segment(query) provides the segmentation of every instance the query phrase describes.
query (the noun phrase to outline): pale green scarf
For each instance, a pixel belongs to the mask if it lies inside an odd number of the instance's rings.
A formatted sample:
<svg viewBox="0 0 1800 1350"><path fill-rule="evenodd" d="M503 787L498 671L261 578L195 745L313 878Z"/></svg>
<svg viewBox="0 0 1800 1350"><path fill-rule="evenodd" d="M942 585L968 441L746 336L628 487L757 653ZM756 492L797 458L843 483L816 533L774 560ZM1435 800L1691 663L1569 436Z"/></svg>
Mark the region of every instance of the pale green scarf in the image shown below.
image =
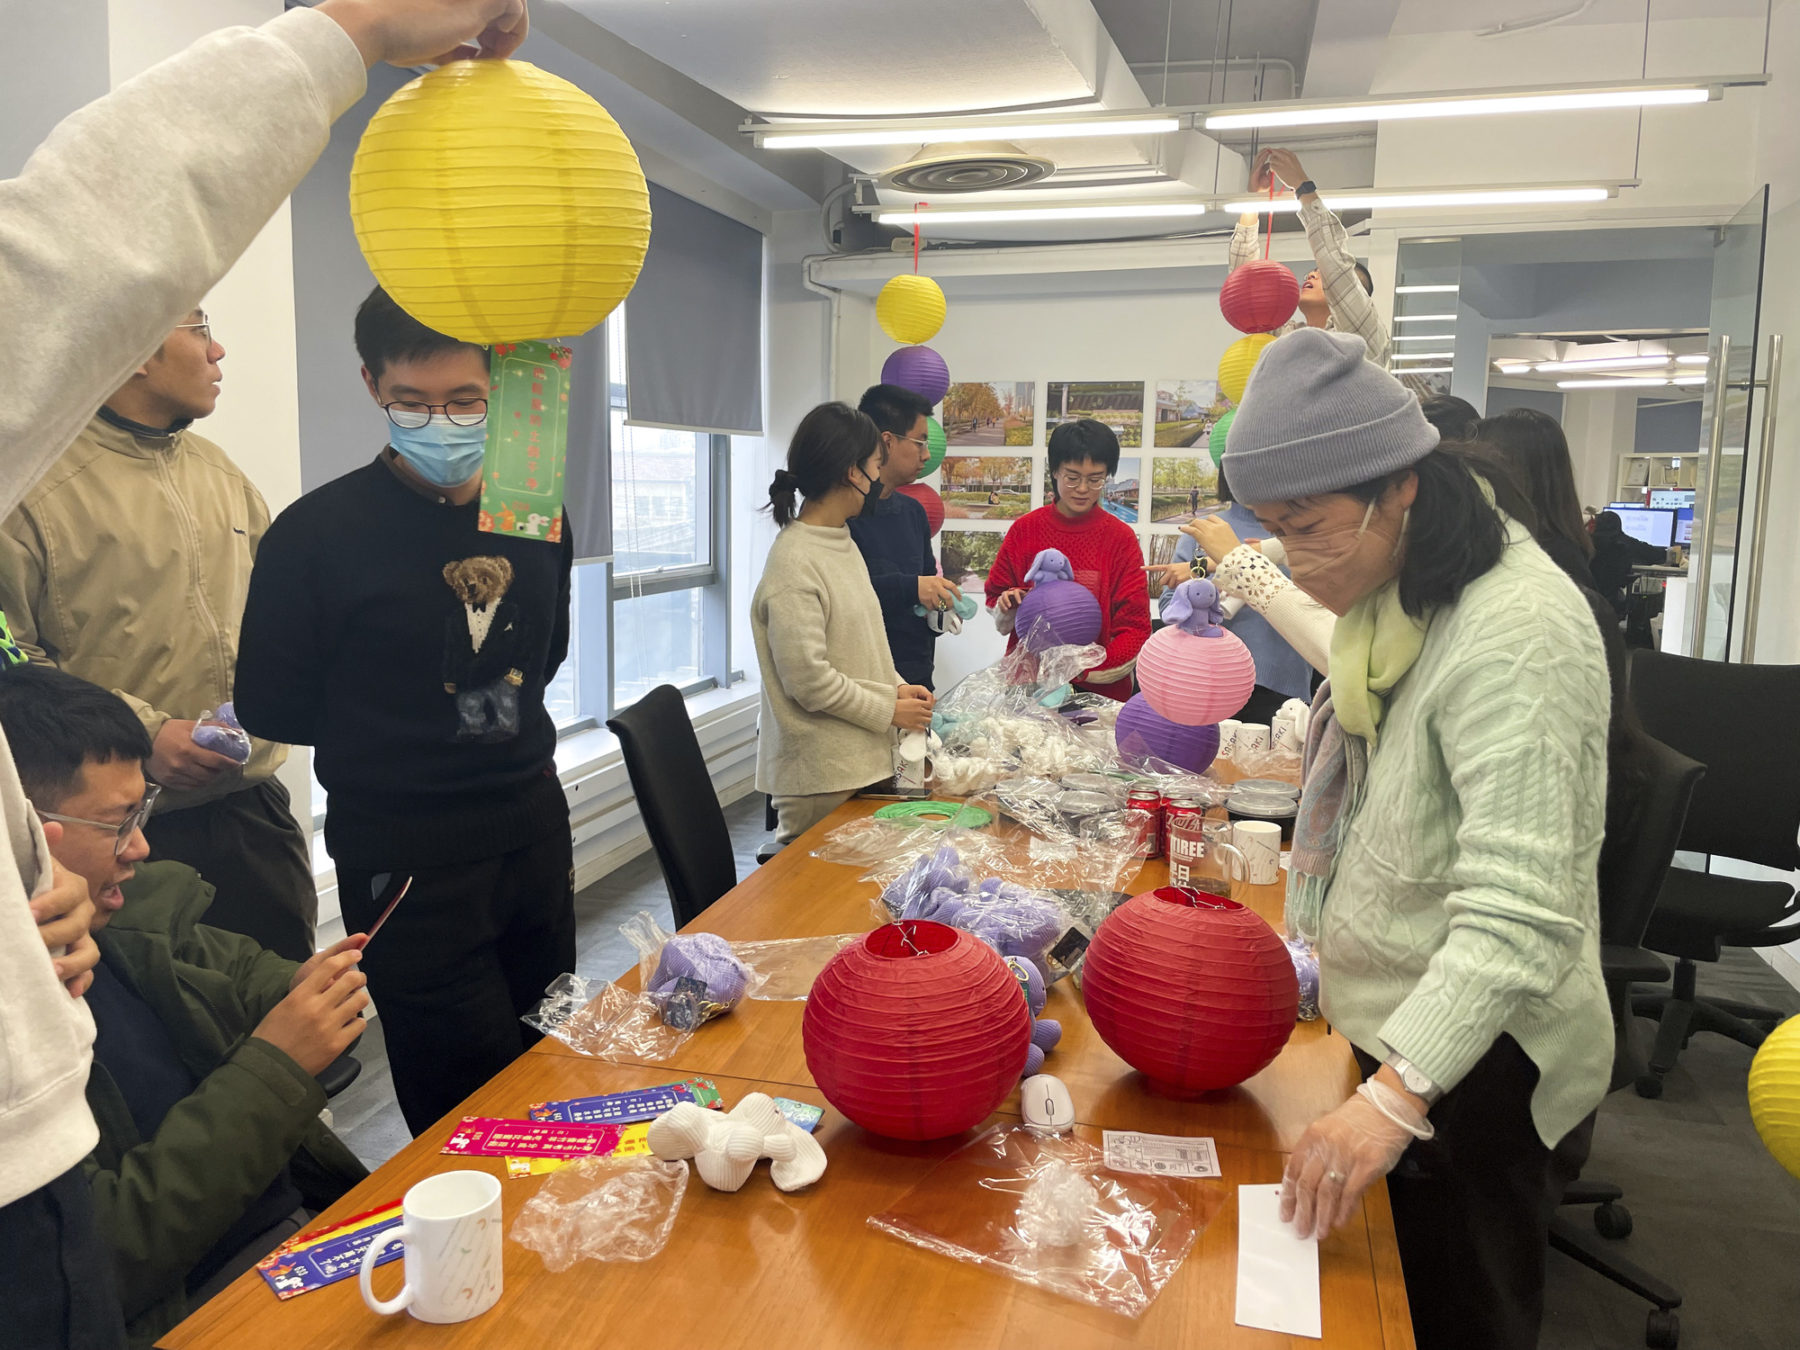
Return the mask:
<svg viewBox="0 0 1800 1350"><path fill-rule="evenodd" d="M1405 613L1399 599L1396 579L1358 600L1335 624L1330 651L1331 698L1338 721L1344 732L1365 738L1372 750L1376 743L1386 697L1411 668L1421 653L1427 625Z"/></svg>

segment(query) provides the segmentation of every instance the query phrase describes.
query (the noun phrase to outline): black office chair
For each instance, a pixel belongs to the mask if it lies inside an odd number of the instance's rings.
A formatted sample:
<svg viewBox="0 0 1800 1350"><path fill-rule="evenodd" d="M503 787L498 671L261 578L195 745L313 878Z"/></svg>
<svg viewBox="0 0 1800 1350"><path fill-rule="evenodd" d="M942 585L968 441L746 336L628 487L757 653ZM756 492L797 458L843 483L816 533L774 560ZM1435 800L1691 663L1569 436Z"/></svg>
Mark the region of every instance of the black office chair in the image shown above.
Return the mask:
<svg viewBox="0 0 1800 1350"><path fill-rule="evenodd" d="M1783 871L1800 869L1800 703L1800 666L1751 666L1705 661L1648 651L1634 651L1629 666L1630 698L1646 729L1659 740L1707 766L1707 776L1696 792L1677 847L1683 850L1738 859ZM1724 946L1779 946L1800 938L1800 926L1776 926L1800 916L1800 900L1791 884L1675 868L1668 871L1643 945L1677 958L1672 993L1638 995L1636 1012L1660 1020L1656 1042L1636 1087L1642 1097L1660 1097L1664 1078L1694 1031L1713 1031L1755 1048L1786 1014L1777 1009L1696 995L1697 962L1717 962Z"/></svg>
<svg viewBox="0 0 1800 1350"><path fill-rule="evenodd" d="M1631 988L1634 983L1666 981L1670 972L1661 959L1640 946L1668 872L1679 833L1704 767L1648 737L1639 741L1632 780L1614 786L1621 797L1602 848L1599 869L1602 968L1613 1016L1615 1047L1610 1091L1632 1083L1644 1062L1636 1044ZM1654 1305L1646 1326L1646 1344L1656 1350L1675 1350L1679 1335L1680 1292L1608 1248L1602 1239L1622 1239L1632 1232L1632 1215L1620 1202L1624 1192L1611 1182L1581 1178L1565 1189L1562 1205L1595 1205L1592 1231L1560 1213L1551 1219L1550 1245ZM1613 764L1614 773L1633 772L1624 766Z"/></svg>
<svg viewBox="0 0 1800 1350"><path fill-rule="evenodd" d="M328 1099L335 1097L349 1087L360 1075L364 1064L353 1054L354 1044L347 1048L333 1061L322 1069L315 1077Z"/></svg>
<svg viewBox="0 0 1800 1350"><path fill-rule="evenodd" d="M676 926L683 928L738 882L731 838L682 695L673 685L658 686L606 724L618 736L638 806L668 889Z"/></svg>

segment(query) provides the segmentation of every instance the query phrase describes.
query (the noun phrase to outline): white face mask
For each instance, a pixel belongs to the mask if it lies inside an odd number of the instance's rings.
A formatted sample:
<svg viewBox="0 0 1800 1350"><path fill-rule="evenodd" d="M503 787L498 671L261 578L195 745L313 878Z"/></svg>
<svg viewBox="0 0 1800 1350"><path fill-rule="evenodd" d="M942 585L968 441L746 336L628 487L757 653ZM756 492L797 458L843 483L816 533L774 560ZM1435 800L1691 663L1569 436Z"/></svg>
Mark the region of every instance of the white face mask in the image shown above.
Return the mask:
<svg viewBox="0 0 1800 1350"><path fill-rule="evenodd" d="M1378 555L1364 545L1365 535L1385 536L1378 526L1374 532L1376 502L1369 502L1360 525L1304 535L1282 537L1290 573L1295 585L1340 616L1365 594L1387 581L1393 574L1393 565L1399 556L1410 516L1410 508L1403 512L1398 534L1392 537L1388 551Z"/></svg>

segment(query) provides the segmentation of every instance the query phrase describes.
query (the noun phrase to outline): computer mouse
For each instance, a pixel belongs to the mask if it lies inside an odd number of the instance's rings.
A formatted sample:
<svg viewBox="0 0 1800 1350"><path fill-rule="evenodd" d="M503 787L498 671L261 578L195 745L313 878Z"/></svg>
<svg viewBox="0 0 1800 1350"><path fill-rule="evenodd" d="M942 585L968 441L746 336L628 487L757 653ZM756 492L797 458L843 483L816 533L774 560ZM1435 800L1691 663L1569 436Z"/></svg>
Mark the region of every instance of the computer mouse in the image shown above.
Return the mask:
<svg viewBox="0 0 1800 1350"><path fill-rule="evenodd" d="M1026 1124L1032 1129L1046 1133L1067 1133L1077 1123L1071 1093L1061 1079L1053 1075L1040 1074L1025 1079L1021 1084L1021 1110Z"/></svg>

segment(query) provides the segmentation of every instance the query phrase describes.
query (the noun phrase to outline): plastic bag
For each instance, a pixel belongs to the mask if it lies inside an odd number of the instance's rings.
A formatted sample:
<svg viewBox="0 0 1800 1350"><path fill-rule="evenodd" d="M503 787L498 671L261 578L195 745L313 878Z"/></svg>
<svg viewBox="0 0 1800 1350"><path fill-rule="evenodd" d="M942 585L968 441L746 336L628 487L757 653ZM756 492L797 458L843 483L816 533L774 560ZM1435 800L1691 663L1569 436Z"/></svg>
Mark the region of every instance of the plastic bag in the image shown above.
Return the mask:
<svg viewBox="0 0 1800 1350"><path fill-rule="evenodd" d="M872 1227L931 1251L988 1268L1034 1286L1130 1317L1141 1317L1192 1249L1202 1225L1177 1182L1107 1170L1102 1150L1074 1136L1036 1136L1020 1125L990 1129L941 1163L890 1208L868 1219Z"/></svg>
<svg viewBox="0 0 1800 1350"><path fill-rule="evenodd" d="M549 1271L562 1272L578 1260L643 1261L656 1257L666 1246L687 1185L690 1168L685 1161L669 1162L642 1156L623 1158L583 1157L556 1171L533 1198L522 1207L510 1233L511 1240L539 1253Z"/></svg>
<svg viewBox="0 0 1800 1350"><path fill-rule="evenodd" d="M576 974L561 974L550 984L543 1000L520 1020L581 1054L617 1062L663 1062L670 1058L692 1033L669 1026L651 1000L609 981L595 985Z"/></svg>
<svg viewBox="0 0 1800 1350"><path fill-rule="evenodd" d="M220 705L216 713L210 709L203 712L196 722L192 737L196 745L226 756L241 764L247 763L252 751L250 738L236 718L233 703L227 702Z"/></svg>
<svg viewBox="0 0 1800 1350"><path fill-rule="evenodd" d="M761 984L761 976L736 953L728 940L711 933L672 934L663 929L649 913L642 910L619 928L639 953L640 989L655 1007L665 1023L678 1030L690 1032L705 1022L728 1012Z"/></svg>
<svg viewBox="0 0 1800 1350"><path fill-rule="evenodd" d="M840 934L828 936L732 943L733 951L756 971L763 981L746 995L752 999L768 1001L805 1001L815 980L824 967L845 945L860 938L863 934Z"/></svg>

